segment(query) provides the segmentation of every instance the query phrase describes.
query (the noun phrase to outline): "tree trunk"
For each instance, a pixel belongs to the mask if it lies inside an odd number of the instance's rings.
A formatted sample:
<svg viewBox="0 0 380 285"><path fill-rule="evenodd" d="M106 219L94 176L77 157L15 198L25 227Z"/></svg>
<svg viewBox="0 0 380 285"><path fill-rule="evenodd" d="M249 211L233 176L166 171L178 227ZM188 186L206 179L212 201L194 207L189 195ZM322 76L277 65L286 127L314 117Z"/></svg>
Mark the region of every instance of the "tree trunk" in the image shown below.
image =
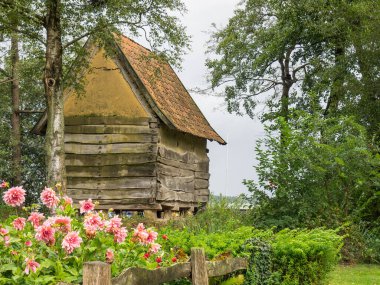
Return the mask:
<svg viewBox="0 0 380 285"><path fill-rule="evenodd" d="M12 67L11 76L12 80L11 83L12 105L12 115L11 120L12 132L12 167L13 185L20 185L22 180L21 175L21 133L19 109L20 109L20 97L19 76L18 72L19 62L19 52L18 35L14 33L11 37L11 69Z"/></svg>
<svg viewBox="0 0 380 285"><path fill-rule="evenodd" d="M335 114L338 110L339 101L343 98L344 94L344 73L345 73L343 60L344 56L344 49L342 43L337 43L334 50L335 64L333 80L330 93L324 113L325 118L326 117L332 114Z"/></svg>
<svg viewBox="0 0 380 285"><path fill-rule="evenodd" d="M46 135L47 170L47 182L50 187L59 182L62 186L65 190L66 180L64 160L65 156L64 151L64 128L63 97L62 84L61 80L62 76L62 50L60 14L61 4L61 0L47 0L46 3L47 12L46 23L47 38L46 59L44 79L45 93L48 108L47 109L48 119Z"/></svg>

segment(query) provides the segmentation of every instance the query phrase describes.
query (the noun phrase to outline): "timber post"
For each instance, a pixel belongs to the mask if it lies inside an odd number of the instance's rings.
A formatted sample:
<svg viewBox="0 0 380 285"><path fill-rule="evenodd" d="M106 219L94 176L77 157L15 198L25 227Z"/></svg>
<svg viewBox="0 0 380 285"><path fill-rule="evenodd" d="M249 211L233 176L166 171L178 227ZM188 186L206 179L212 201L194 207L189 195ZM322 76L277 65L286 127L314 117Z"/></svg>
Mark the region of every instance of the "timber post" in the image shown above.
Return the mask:
<svg viewBox="0 0 380 285"><path fill-rule="evenodd" d="M98 261L91 261L93 262L88 262L84 263L83 272L83 285L111 285L111 276L112 278L111 272L111 268L110 264Z"/></svg>
<svg viewBox="0 0 380 285"><path fill-rule="evenodd" d="M208 279L208 275L205 257L205 253L203 248L191 248L191 262L192 280L192 284L195 285L208 285L209 283Z"/></svg>

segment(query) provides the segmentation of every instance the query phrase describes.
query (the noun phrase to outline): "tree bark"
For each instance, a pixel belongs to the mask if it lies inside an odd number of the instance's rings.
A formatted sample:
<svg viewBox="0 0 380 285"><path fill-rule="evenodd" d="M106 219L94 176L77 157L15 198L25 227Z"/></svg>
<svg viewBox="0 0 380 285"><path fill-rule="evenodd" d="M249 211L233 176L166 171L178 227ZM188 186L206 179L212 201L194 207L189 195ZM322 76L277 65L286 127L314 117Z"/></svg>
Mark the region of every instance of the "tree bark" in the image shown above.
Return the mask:
<svg viewBox="0 0 380 285"><path fill-rule="evenodd" d="M64 157L65 159L64 148L64 124L63 101L63 95L61 77L62 79L62 35L60 19L61 0L47 0L46 3L47 16L45 25L47 34L46 57L44 80L45 93L48 107L47 110L48 119L46 135L47 169L47 182L50 187L58 183L62 184L62 189L66 189Z"/></svg>
<svg viewBox="0 0 380 285"><path fill-rule="evenodd" d="M332 114L335 114L338 110L339 102L344 95L344 73L345 73L343 64L344 51L343 44L337 42L334 49L335 65L334 75L330 93L324 113L325 118L326 117Z"/></svg>
<svg viewBox="0 0 380 285"><path fill-rule="evenodd" d="M21 131L19 110L20 108L20 96L19 75L18 71L19 63L19 48L18 35L14 33L11 37L11 76L12 80L11 83L12 105L12 115L11 119L12 133L12 171L13 181L12 181L14 185L20 185L22 180L21 173Z"/></svg>

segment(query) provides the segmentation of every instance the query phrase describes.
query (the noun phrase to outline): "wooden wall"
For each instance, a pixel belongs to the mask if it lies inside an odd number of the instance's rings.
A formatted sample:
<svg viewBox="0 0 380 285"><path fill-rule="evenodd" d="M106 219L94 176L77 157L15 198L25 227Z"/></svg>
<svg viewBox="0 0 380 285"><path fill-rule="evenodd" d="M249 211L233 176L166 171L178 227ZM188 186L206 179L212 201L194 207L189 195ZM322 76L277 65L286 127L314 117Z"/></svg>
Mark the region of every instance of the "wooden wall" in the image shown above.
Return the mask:
<svg viewBox="0 0 380 285"><path fill-rule="evenodd" d="M159 136L157 164L157 193L156 200L165 208L167 207L177 211L181 208L190 208L198 206L199 203L207 202L209 198L209 161L206 150L207 139L195 137L191 135L168 129L165 125L161 125L159 132Z"/></svg>
<svg viewBox="0 0 380 285"><path fill-rule="evenodd" d="M159 205L155 203L156 187L156 159L158 134L156 128L150 128L150 124L156 124L155 119L140 118L128 119L100 117L68 117L65 123L65 142L67 181L68 194L76 201L91 198L100 202L99 209L106 208L137 210L142 209L160 209Z"/></svg>

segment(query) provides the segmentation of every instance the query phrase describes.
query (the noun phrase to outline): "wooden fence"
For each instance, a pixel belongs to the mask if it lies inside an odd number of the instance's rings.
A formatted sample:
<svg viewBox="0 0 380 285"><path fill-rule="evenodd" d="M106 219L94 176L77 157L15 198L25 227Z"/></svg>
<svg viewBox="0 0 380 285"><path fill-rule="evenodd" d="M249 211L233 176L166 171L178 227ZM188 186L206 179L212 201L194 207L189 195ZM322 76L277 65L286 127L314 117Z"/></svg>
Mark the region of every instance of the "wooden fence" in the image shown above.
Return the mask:
<svg viewBox="0 0 380 285"><path fill-rule="evenodd" d="M162 283L176 280L182 278L191 277L193 285L209 285L208 277L223 276L238 270L243 270L247 269L248 263L245 258L232 258L219 261L210 262L205 260L205 254L203 248L192 248L190 262L176 264L172 266L163 268L158 268L154 270L150 270L139 268L128 268L117 277L111 278L111 267L109 264L97 261L93 262L88 262L84 264L83 273L83 285L157 285Z"/></svg>

